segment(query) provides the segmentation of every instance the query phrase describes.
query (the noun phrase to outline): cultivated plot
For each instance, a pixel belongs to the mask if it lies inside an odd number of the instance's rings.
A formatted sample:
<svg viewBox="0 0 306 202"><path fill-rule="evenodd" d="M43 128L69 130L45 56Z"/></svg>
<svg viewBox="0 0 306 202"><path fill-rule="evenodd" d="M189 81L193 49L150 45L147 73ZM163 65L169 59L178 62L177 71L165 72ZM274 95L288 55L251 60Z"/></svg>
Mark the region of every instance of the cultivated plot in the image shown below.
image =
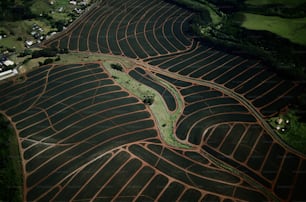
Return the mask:
<svg viewBox="0 0 306 202"><path fill-rule="evenodd" d="M44 42L45 47L55 46L86 54L94 53L115 55L130 59L136 65L126 73L139 82L156 90L162 97L169 114L178 109L176 97L180 96L184 104L182 112L172 127L177 140L191 147L187 149L170 147L160 137L160 129L149 107L138 98L118 84L105 70L101 62L82 63L59 65L46 65L28 74L25 82L21 83L10 82L0 86L0 110L11 120L19 138L24 170L25 185L24 190L25 199L30 201L69 200L107 200L114 199L122 201L186 200L203 201L270 201L274 200L291 201L302 201L306 199L303 192L306 175L306 163L305 156L293 151L273 136L270 130L266 127L264 118L276 115L285 106L299 93L300 88L299 84L283 80L274 73L269 71L261 62L226 53L198 41L189 32L189 22L194 14L169 2L154 0L119 1L107 0L98 2L63 32ZM174 86L179 94L175 96L168 86ZM165 81L161 82L151 77L152 73Z"/></svg>

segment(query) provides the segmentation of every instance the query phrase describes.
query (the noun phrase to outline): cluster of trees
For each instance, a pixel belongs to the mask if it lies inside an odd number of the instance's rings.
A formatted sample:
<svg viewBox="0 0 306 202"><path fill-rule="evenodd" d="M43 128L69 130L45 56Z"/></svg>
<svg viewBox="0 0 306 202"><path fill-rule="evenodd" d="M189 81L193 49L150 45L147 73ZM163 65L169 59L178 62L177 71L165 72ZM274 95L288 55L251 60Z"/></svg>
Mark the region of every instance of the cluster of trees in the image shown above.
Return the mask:
<svg viewBox="0 0 306 202"><path fill-rule="evenodd" d="M249 6L244 5L242 0L182 0L188 2L187 7L192 8L189 4L197 4L200 2L207 2L214 5L220 9L222 19L221 23L213 24L208 12L204 10L195 9L198 13L191 22L191 30L199 39L211 44L215 47L235 54L244 55L245 57L256 58L260 58L269 66L273 68L282 76L289 79L306 79L306 60L304 60L304 54L306 50L305 46L300 45L293 43L286 39L267 31L263 31L249 30L242 27L241 24L244 20L243 16L236 13L237 11L250 12L261 12L257 14L270 15L277 15L283 17L292 17L293 15L301 17L306 15L306 10L299 7L290 8L279 5L276 8L271 5L267 5L263 7ZM181 5L181 0L172 0L180 3ZM285 12L289 10L292 12Z"/></svg>
<svg viewBox="0 0 306 202"><path fill-rule="evenodd" d="M65 54L69 53L68 49L67 48L59 49L55 47L50 47L52 48L44 48L46 49L32 51L31 49L26 49L17 56L20 57L24 57L30 55L31 55L31 58L27 57L23 62L25 64L31 60L32 59L42 57L46 57L48 58L43 61L45 62L39 62L39 66L40 66L52 63L55 61L59 61L61 59L59 55L57 54ZM55 59L49 58L51 57L56 57Z"/></svg>
<svg viewBox="0 0 306 202"><path fill-rule="evenodd" d="M29 19L34 17L35 15L31 12L30 8L31 0L19 0L18 2L15 0L1 0L0 3L0 21L3 20L10 21L24 19Z"/></svg>
<svg viewBox="0 0 306 202"><path fill-rule="evenodd" d="M122 72L123 71L123 67L119 64L111 64L111 66L110 64L111 68Z"/></svg>
<svg viewBox="0 0 306 202"><path fill-rule="evenodd" d="M7 21L12 21L28 19L39 18L43 18L44 20L48 20L52 28L56 28L58 31L62 31L64 26L68 26L68 22L64 20L57 20L52 17L52 15L44 13L43 14L42 16L32 12L30 8L33 3L33 0L17 0L19 1L13 0L1 0L0 3L0 21L4 20ZM74 20L76 17L73 12L70 15Z"/></svg>
<svg viewBox="0 0 306 202"><path fill-rule="evenodd" d="M50 58L45 59L44 62L39 62L39 66L41 66L53 63L55 61L60 61L60 56L58 56L54 59Z"/></svg>
<svg viewBox="0 0 306 202"><path fill-rule="evenodd" d="M144 95L143 103L148 105L152 105L154 101L154 96L152 95L146 95L145 97Z"/></svg>
<svg viewBox="0 0 306 202"><path fill-rule="evenodd" d="M47 57L53 57L57 56L58 52L60 54L67 54L69 52L67 48L59 49L55 47L50 47L52 48L45 48L41 50L36 50L32 52L32 58Z"/></svg>
<svg viewBox="0 0 306 202"><path fill-rule="evenodd" d="M275 34L267 31L251 30L246 29L228 20L224 23L216 25L210 24L204 28L197 25L201 22L195 20L193 25L191 26L196 35L200 36L204 35L205 36L202 40L207 44L211 44L216 48L235 54L242 55L249 58L261 58L264 63L275 70L281 75L289 79L303 79L306 75L306 62L304 59L305 46L300 45L290 42L288 39L282 38Z"/></svg>
<svg viewBox="0 0 306 202"><path fill-rule="evenodd" d="M1 115L0 116L0 173L0 201L22 201L22 185L21 164L20 160L18 156L18 145L16 144L17 140L14 141L15 135L13 131L10 127L10 123Z"/></svg>
<svg viewBox="0 0 306 202"><path fill-rule="evenodd" d="M206 0L210 3L217 6L222 12L227 13L231 13L236 12L242 9L244 5L244 1L246 0Z"/></svg>

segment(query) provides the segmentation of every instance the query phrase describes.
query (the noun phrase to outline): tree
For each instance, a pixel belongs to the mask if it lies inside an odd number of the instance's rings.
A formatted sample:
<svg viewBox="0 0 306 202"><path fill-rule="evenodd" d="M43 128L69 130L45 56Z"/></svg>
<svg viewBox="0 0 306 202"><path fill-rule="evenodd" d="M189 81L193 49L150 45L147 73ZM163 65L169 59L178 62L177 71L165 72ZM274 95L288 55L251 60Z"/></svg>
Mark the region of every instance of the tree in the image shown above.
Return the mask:
<svg viewBox="0 0 306 202"><path fill-rule="evenodd" d="M123 67L119 64L111 64L111 66L110 64L111 68L122 72L123 71Z"/></svg>
<svg viewBox="0 0 306 202"><path fill-rule="evenodd" d="M49 58L47 58L46 60L45 58L44 65L49 64L53 62L53 59Z"/></svg>
<svg viewBox="0 0 306 202"><path fill-rule="evenodd" d="M144 104L151 105L153 104L154 100L154 96L152 95L147 95L146 97L145 95L143 100Z"/></svg>

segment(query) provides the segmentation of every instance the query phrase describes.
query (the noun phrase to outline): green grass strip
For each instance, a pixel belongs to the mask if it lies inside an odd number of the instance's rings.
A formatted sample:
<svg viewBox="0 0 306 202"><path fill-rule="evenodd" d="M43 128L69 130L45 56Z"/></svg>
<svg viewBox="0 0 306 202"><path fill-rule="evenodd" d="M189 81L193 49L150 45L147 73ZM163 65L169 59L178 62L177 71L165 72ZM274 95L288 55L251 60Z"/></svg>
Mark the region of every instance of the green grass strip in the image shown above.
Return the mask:
<svg viewBox="0 0 306 202"><path fill-rule="evenodd" d="M177 110L172 113L169 113L168 109L161 95L157 91L152 88L140 83L134 79L124 72L112 69L110 66L113 62L107 61L102 63L107 70L120 85L127 90L140 99L143 100L145 96L153 96L154 100L153 104L149 106L156 120L163 140L168 144L175 147L186 148L190 148L190 146L183 144L176 139L173 133L175 124L181 113L183 109L183 102L180 97L178 92L169 84L156 78L156 81L160 82L174 95L178 105Z"/></svg>

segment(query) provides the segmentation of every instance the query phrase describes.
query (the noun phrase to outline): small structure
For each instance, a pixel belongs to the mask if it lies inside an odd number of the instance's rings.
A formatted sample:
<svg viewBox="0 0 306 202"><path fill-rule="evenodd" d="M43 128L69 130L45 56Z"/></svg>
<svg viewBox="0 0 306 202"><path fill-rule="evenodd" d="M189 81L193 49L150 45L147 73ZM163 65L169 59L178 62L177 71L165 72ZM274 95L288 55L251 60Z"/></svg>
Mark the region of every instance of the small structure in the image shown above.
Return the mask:
<svg viewBox="0 0 306 202"><path fill-rule="evenodd" d="M32 40L26 40L25 42L25 46L28 48L32 46L34 43Z"/></svg>
<svg viewBox="0 0 306 202"><path fill-rule="evenodd" d="M3 65L7 67L14 65L14 62L10 60L7 59L7 60L1 63L5 64Z"/></svg>
<svg viewBox="0 0 306 202"><path fill-rule="evenodd" d="M89 3L86 1L82 1L77 4L81 6L85 6Z"/></svg>
<svg viewBox="0 0 306 202"><path fill-rule="evenodd" d="M77 5L77 2L75 1L69 1L69 4L73 5Z"/></svg>
<svg viewBox="0 0 306 202"><path fill-rule="evenodd" d="M276 121L277 124L280 125L283 123L283 120L280 116Z"/></svg>
<svg viewBox="0 0 306 202"><path fill-rule="evenodd" d="M11 70L9 70L2 72L0 72L0 80L3 80L9 78L18 74L18 71L15 69Z"/></svg>
<svg viewBox="0 0 306 202"><path fill-rule="evenodd" d="M82 9L76 8L73 10L78 14L80 14L84 11Z"/></svg>

